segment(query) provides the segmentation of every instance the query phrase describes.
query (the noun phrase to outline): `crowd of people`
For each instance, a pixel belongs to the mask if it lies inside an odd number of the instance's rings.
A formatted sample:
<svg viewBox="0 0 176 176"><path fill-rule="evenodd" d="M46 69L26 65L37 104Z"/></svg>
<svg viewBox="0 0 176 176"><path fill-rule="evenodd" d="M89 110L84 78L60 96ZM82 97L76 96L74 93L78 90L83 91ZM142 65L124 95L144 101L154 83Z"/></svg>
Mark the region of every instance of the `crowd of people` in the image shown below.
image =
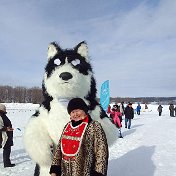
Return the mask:
<svg viewBox="0 0 176 176"><path fill-rule="evenodd" d="M111 121L115 124L119 131L119 137L122 138L123 138L121 131L122 123L122 116L125 116L125 128L131 129L129 128L131 128L131 121L134 117L134 110L132 106L132 102L131 104L130 101L126 107L124 107L124 102L121 102L120 105L114 104L112 108L111 107L110 105L109 105L107 113L108 113Z"/></svg>
<svg viewBox="0 0 176 176"><path fill-rule="evenodd" d="M176 117L176 105L175 108L173 103L172 103L169 105L170 117ZM162 114L163 105L162 107L161 103L158 107L158 109L157 109L159 113L159 116L163 115Z"/></svg>
<svg viewBox="0 0 176 176"><path fill-rule="evenodd" d="M141 108L142 110L140 103L138 103L137 107L134 109L133 110L132 103L129 102L125 108L124 106L124 102L122 102L119 104L115 103L112 107L112 109L110 105L108 107L107 114L109 114L110 120L115 124L119 131L120 136L118 137L122 138L121 128L122 126L122 117L125 116L125 128L131 129L131 121L134 117L134 113L138 113L136 114L139 115L141 114ZM169 106L170 116L172 117L176 117L176 106L174 107L175 106L171 103ZM160 117L162 115L163 107L160 103L157 109ZM146 110L149 108L145 102L144 109Z"/></svg>

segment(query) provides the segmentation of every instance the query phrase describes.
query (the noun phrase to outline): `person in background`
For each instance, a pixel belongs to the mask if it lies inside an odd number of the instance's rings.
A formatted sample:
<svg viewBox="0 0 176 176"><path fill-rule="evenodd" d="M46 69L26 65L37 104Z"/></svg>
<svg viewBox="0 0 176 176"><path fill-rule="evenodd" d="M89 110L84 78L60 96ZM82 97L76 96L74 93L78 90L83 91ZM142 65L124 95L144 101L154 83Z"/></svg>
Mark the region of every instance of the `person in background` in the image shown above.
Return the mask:
<svg viewBox="0 0 176 176"><path fill-rule="evenodd" d="M139 102L138 105L136 109L138 115L140 115L141 107Z"/></svg>
<svg viewBox="0 0 176 176"><path fill-rule="evenodd" d="M124 102L122 101L120 104L120 111L123 117L124 113L124 109L125 110L124 106Z"/></svg>
<svg viewBox="0 0 176 176"><path fill-rule="evenodd" d="M159 115L160 116L161 116L163 107L160 105L159 104L157 111L158 109Z"/></svg>
<svg viewBox="0 0 176 176"><path fill-rule="evenodd" d="M13 132L14 128L13 130L11 122L9 119L6 115L6 109L5 105L1 104L0 105L0 110L1 126L0 124L1 128L0 130L1 132L1 147L3 147L3 159L4 167L14 167L15 165L16 164L12 164L10 160L11 148L12 145L13 147ZM4 141L4 145L2 145L4 138L2 138L2 133L5 132L7 137L5 143Z"/></svg>
<svg viewBox="0 0 176 176"><path fill-rule="evenodd" d="M176 116L176 105L174 109L175 113L175 118Z"/></svg>
<svg viewBox="0 0 176 176"><path fill-rule="evenodd" d="M111 110L111 106L109 105L108 104L107 114L110 114Z"/></svg>
<svg viewBox="0 0 176 176"><path fill-rule="evenodd" d="M122 133L121 135L121 131L122 123L121 125L122 119L122 115L120 111L120 109L118 105L114 105L110 114L112 117L114 123L118 129L119 131L119 136L120 134L119 138L123 138Z"/></svg>
<svg viewBox="0 0 176 176"><path fill-rule="evenodd" d="M146 103L145 104L145 109L148 109L148 107Z"/></svg>
<svg viewBox="0 0 176 176"><path fill-rule="evenodd" d="M106 176L107 174L108 158L109 154L107 141L105 133L100 123L97 121L92 120L92 119L88 113L88 107L84 101L80 98L75 98L70 100L68 104L67 109L71 121L67 123L63 131L57 147L54 153L54 156L50 171L51 176Z"/></svg>
<svg viewBox="0 0 176 176"><path fill-rule="evenodd" d="M129 102L126 108L125 109L124 113L125 115L125 128L129 127L128 128L129 130L131 127L131 121L134 117L134 109L132 107L132 103Z"/></svg>
<svg viewBox="0 0 176 176"><path fill-rule="evenodd" d="M170 115L172 117L174 117L174 111L175 109L173 104L172 103L169 105Z"/></svg>

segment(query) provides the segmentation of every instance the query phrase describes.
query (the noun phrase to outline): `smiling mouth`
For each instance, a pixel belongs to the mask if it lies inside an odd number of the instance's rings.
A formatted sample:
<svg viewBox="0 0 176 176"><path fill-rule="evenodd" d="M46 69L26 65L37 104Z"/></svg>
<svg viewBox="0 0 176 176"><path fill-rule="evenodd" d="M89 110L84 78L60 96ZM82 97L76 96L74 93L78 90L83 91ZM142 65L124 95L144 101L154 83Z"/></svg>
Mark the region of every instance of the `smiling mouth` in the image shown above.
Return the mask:
<svg viewBox="0 0 176 176"><path fill-rule="evenodd" d="M67 81L63 82L62 84L68 83L70 82L65 82Z"/></svg>

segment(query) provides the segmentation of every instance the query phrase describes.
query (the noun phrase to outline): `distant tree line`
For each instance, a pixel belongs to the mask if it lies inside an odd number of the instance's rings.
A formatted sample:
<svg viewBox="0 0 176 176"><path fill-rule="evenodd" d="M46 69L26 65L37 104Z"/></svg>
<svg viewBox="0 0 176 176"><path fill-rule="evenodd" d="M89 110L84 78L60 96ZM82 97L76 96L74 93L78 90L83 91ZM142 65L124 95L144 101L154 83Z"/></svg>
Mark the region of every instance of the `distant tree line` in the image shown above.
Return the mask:
<svg viewBox="0 0 176 176"><path fill-rule="evenodd" d="M111 104L113 102L119 103L122 102L129 103L127 102L136 103L143 103L143 104L145 103L150 104L148 103L156 102L158 104L164 104L162 105L167 104L174 103L175 105L176 101L176 97L124 97L123 98L121 97L112 98L111 96L110 100Z"/></svg>
<svg viewBox="0 0 176 176"><path fill-rule="evenodd" d="M15 87L7 86L0 86L0 103L13 103L11 102L18 103L28 103L41 104L43 100L42 88L36 87L28 88L19 86ZM122 101L126 103L130 102L135 103L135 102L144 103L149 103L154 102L162 104L168 104L172 103L176 104L176 97L139 97L135 98L129 97L114 97L116 98L111 97L110 100L111 104L113 102L119 103L122 102ZM98 100L99 102L99 97Z"/></svg>
<svg viewBox="0 0 176 176"><path fill-rule="evenodd" d="M152 103L159 104L167 105L171 103L176 104L176 97L114 97L116 98L110 97L110 103L122 103L120 102L129 103L127 102L135 103L139 103L143 104L147 103L148 104ZM100 101L99 97L97 100Z"/></svg>
<svg viewBox="0 0 176 176"><path fill-rule="evenodd" d="M40 104L43 100L42 89L38 87L35 87L29 88L17 86L18 87L4 86L0 86L0 102L3 103L29 103Z"/></svg>

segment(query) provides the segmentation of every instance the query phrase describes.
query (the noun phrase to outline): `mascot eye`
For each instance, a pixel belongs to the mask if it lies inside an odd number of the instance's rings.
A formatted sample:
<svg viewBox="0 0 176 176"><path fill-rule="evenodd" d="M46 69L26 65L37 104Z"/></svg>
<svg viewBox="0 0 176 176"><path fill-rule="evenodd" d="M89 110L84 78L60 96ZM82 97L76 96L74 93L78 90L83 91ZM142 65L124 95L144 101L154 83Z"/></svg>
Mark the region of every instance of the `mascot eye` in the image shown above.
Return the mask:
<svg viewBox="0 0 176 176"><path fill-rule="evenodd" d="M58 65L62 64L61 63L60 59L55 59L54 62L54 64Z"/></svg>
<svg viewBox="0 0 176 176"><path fill-rule="evenodd" d="M80 64L80 60L78 59L74 59L76 60L71 61L72 65L74 65L75 66Z"/></svg>

